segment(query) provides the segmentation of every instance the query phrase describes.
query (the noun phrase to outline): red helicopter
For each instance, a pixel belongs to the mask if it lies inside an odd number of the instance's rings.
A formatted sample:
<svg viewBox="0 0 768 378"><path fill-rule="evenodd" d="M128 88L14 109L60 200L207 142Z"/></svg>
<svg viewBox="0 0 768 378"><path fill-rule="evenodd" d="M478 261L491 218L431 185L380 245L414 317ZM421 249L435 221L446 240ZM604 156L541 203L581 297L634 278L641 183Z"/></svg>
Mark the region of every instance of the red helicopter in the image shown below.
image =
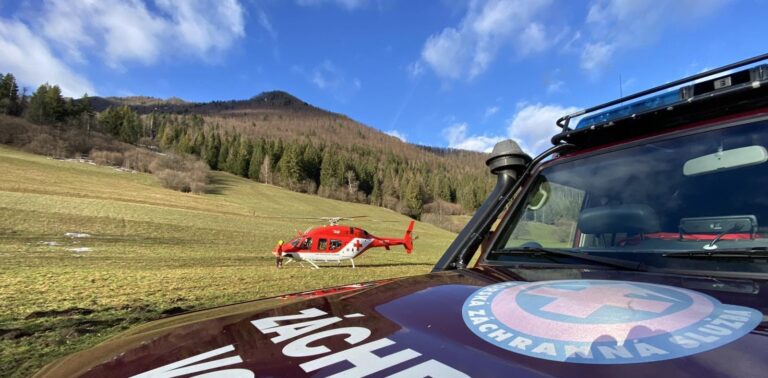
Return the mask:
<svg viewBox="0 0 768 378"><path fill-rule="evenodd" d="M415 221L411 221L403 238L393 238L377 237L358 227L339 225L340 220L348 220L361 217L323 217L322 219L329 221L329 225L309 229L303 233L298 233L297 237L287 243L277 246L272 253L279 259L284 257L287 264L293 261L306 261L315 268L319 268L317 262L340 262L349 259L353 268L355 267L354 258L371 248L382 247L389 251L392 246L403 245L409 255L413 251L412 234Z"/></svg>

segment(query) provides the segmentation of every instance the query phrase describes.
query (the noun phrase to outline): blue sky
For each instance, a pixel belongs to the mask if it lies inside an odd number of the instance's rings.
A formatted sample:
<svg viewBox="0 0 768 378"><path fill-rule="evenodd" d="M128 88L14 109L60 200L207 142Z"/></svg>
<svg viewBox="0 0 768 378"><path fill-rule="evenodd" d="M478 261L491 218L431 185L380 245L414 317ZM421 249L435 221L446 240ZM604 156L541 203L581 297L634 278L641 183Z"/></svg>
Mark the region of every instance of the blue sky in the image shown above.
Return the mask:
<svg viewBox="0 0 768 378"><path fill-rule="evenodd" d="M414 143L485 151L501 138L516 137L530 153L543 150L556 129L553 120L566 113L636 91L700 71L766 52L768 2L756 0L611 0L567 1L545 0L430 1L348 0L192 0L58 0L32 1L0 0L0 72L14 72L21 84L32 89L44 82L59 84L67 95L97 94L104 96L144 95L164 98L175 96L192 101L243 99L268 90L285 90L317 106L334 111Z"/></svg>

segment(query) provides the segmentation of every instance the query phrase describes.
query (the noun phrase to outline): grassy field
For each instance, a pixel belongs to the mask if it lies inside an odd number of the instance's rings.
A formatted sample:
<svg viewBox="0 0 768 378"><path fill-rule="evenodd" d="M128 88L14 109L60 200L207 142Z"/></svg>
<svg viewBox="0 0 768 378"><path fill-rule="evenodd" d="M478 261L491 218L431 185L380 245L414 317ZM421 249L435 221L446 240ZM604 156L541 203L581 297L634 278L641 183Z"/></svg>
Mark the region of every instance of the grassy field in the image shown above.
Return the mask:
<svg viewBox="0 0 768 378"><path fill-rule="evenodd" d="M313 271L293 264L282 270L275 269L271 250L279 238L287 239L318 222L261 218L280 215L302 217L368 215L355 223L376 235L401 237L409 219L387 209L336 201L301 194L216 172L211 194L200 195L185 194L162 188L151 175L123 172L111 168L48 159L0 146L0 340L0 376L27 376L54 359L91 346L131 326L179 312L327 286L428 272L455 235L430 225L417 222L414 233L418 236L412 256L400 249L371 251L357 259L358 269L331 267ZM91 237L67 237L64 233L86 233Z"/></svg>

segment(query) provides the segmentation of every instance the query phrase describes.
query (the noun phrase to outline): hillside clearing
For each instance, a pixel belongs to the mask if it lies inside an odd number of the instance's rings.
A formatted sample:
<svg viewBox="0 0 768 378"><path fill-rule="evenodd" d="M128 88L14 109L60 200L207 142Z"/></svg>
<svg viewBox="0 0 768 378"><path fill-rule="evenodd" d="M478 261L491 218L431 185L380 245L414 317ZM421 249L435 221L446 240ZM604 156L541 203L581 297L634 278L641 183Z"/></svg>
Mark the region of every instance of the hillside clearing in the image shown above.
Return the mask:
<svg viewBox="0 0 768 378"><path fill-rule="evenodd" d="M53 160L0 146L0 257L0 376L27 376L51 360L91 346L131 326L160 317L191 310L316 288L428 272L455 235L428 224L416 223L415 253L408 255L399 247L389 252L374 249L357 259L358 269L334 266L314 271L293 264L282 270L275 269L271 251L277 239L289 239L299 230L320 224L312 221L262 218L280 215L306 217L368 215L355 223L374 234L401 237L409 219L383 208L338 201L297 193L219 172L213 172L213 192L203 195L185 194L162 188L150 174L128 174L106 167Z"/></svg>

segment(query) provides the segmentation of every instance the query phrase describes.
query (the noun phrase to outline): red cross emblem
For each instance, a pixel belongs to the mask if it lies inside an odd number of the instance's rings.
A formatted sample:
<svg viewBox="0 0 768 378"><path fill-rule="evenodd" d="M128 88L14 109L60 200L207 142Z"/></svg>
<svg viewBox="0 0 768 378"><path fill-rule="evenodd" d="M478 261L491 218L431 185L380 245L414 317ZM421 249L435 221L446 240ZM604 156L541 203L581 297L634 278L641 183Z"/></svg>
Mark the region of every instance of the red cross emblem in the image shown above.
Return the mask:
<svg viewBox="0 0 768 378"><path fill-rule="evenodd" d="M607 305L626 309L647 311L656 313L660 313L667 309L672 303L658 300L629 297L628 294L647 294L646 290L625 285L596 285L577 291L546 287L537 288L527 292L530 294L555 298L552 302L542 307L541 310L580 318L587 318L599 309Z"/></svg>
<svg viewBox="0 0 768 378"><path fill-rule="evenodd" d="M356 240L354 246L358 252L362 247L362 242L361 244L359 240Z"/></svg>

